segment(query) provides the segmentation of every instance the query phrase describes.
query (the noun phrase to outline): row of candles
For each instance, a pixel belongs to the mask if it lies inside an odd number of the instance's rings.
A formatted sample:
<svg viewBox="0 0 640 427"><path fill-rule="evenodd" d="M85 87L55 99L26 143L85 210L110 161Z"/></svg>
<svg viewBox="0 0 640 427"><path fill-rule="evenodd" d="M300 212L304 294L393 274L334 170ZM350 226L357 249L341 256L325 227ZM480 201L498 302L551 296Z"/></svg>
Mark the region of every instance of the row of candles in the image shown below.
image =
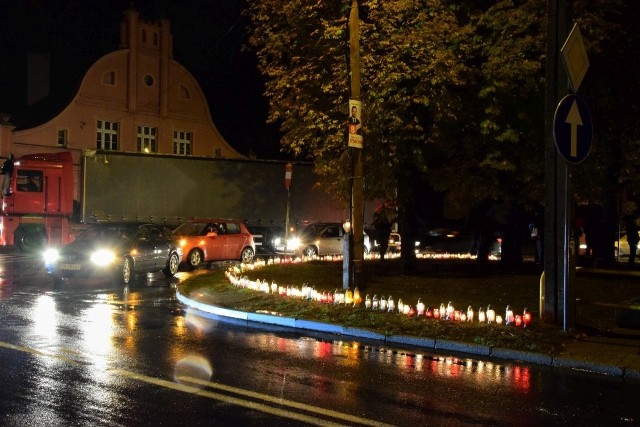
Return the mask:
<svg viewBox="0 0 640 427"><path fill-rule="evenodd" d="M245 268L253 269L254 268L259 268L266 265L274 265L283 264L300 263L309 260L334 261L342 261L343 256L339 254L335 255L328 255L308 257L289 256L277 257L270 257L266 259L260 258L256 259L253 263L248 264L244 264ZM441 253L416 252L416 258L433 259L474 259L476 256L466 253L449 253L445 252ZM365 259L375 259L379 258L379 254L375 253L365 254ZM398 258L401 256L397 253L387 253L384 258ZM490 260L496 260L495 256L491 256Z"/></svg>
<svg viewBox="0 0 640 427"><path fill-rule="evenodd" d="M446 320L461 322L476 322L501 325L512 325L520 327L527 327L531 325L532 319L531 313L525 308L521 315L514 312L508 304L504 316L498 314L489 304L486 309L480 307L476 313L470 305L466 310L456 309L450 301L446 306L443 302L439 306L428 307L419 299L415 305L403 303L400 298L396 304L392 296L379 298L375 294L372 298L368 293L364 299L364 305L365 309L391 313L395 312L412 317L422 317L427 319ZM362 306L363 300L357 287L353 291L337 289L333 292L320 292L305 283L301 287L277 285L274 281L270 283L258 279L254 281L247 278L238 276L232 267L224 273L231 284L237 287L250 289L261 292L330 304L337 304L352 305L356 307Z"/></svg>

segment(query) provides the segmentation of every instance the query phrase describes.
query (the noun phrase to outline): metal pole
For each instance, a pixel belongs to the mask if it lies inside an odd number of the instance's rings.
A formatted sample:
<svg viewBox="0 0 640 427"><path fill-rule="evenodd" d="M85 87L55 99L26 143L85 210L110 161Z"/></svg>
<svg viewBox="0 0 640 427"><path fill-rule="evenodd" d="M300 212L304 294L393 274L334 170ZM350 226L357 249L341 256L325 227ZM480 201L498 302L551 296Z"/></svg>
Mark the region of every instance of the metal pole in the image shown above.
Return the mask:
<svg viewBox="0 0 640 427"><path fill-rule="evenodd" d="M567 14L567 0L548 0L547 68L545 102L545 204L544 227L544 311L541 316L545 321L559 324L561 313L565 308L560 298L565 291L565 281L568 276L565 272L565 246L566 240L564 234L567 230L566 206L564 202L567 191L565 177L566 166L557 151L553 137L553 118L558 101L566 92L566 85L567 77L559 59L560 49L567 36L568 29Z"/></svg>
<svg viewBox="0 0 640 427"><path fill-rule="evenodd" d="M351 151L353 163L352 186L352 201L353 205L351 211L351 238L353 241L353 252L350 254L353 259L353 285L364 289L363 275L364 245L364 228L363 219L364 215L363 192L363 166L362 149L358 148L352 148ZM351 98L360 100L360 68L359 45L359 25L358 4L357 0L353 0L351 6L349 21L350 47L351 89ZM364 116L361 116L361 123L364 123Z"/></svg>

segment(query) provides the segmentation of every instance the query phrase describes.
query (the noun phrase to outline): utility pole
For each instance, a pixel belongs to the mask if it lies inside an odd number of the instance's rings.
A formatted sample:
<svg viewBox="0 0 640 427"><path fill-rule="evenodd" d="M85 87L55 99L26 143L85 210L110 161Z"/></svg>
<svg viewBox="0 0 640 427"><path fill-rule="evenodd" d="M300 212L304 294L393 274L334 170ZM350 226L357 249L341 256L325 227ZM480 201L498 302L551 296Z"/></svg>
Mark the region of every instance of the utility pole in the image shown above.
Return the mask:
<svg viewBox="0 0 640 427"><path fill-rule="evenodd" d="M561 303L571 297L565 294L571 273L569 243L568 238L571 230L567 229L570 223L570 179L568 165L559 157L553 138L553 129L554 113L559 100L567 93L567 76L560 59L560 49L568 34L568 13L567 0L548 0L547 62L545 104L545 203L544 226L544 289L540 291L543 299L541 318L545 321L559 325L566 316L567 307Z"/></svg>
<svg viewBox="0 0 640 427"><path fill-rule="evenodd" d="M352 157L351 196L351 239L353 250L349 253L353 259L354 285L364 289L363 275L364 253L364 223L363 184L363 169L362 144L356 148L349 143ZM360 101L360 87L361 83L360 76L359 37L359 25L358 0L353 0L351 6L349 17L350 66L351 72L350 81L351 99ZM364 116L360 110L360 129L362 126Z"/></svg>

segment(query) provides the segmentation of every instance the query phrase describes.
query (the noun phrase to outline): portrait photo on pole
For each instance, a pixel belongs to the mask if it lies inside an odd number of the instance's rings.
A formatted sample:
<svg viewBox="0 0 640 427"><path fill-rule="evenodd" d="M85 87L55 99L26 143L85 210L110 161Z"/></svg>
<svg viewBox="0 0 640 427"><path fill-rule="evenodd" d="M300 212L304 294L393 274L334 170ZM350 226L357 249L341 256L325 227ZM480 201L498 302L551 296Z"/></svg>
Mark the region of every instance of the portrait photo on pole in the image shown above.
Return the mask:
<svg viewBox="0 0 640 427"><path fill-rule="evenodd" d="M349 101L348 132L348 146L358 148L362 148L362 105L360 101L351 99Z"/></svg>

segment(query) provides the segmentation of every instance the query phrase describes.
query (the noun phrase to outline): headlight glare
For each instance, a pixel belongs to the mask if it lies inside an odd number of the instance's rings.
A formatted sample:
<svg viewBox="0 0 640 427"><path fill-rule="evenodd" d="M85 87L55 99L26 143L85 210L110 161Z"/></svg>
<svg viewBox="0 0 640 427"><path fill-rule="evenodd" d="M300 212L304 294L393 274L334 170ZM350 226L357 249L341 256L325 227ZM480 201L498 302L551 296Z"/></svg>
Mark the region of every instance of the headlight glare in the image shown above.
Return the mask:
<svg viewBox="0 0 640 427"><path fill-rule="evenodd" d="M91 262L99 266L106 266L111 264L115 261L115 256L113 252L109 250L104 249L100 249L91 254Z"/></svg>
<svg viewBox="0 0 640 427"><path fill-rule="evenodd" d="M48 248L43 252L43 256L45 263L50 264L56 262L59 258L60 255L58 250L53 248Z"/></svg>
<svg viewBox="0 0 640 427"><path fill-rule="evenodd" d="M292 238L288 240L287 245L287 249L289 249L294 250L299 248L300 244L301 243L299 238Z"/></svg>

